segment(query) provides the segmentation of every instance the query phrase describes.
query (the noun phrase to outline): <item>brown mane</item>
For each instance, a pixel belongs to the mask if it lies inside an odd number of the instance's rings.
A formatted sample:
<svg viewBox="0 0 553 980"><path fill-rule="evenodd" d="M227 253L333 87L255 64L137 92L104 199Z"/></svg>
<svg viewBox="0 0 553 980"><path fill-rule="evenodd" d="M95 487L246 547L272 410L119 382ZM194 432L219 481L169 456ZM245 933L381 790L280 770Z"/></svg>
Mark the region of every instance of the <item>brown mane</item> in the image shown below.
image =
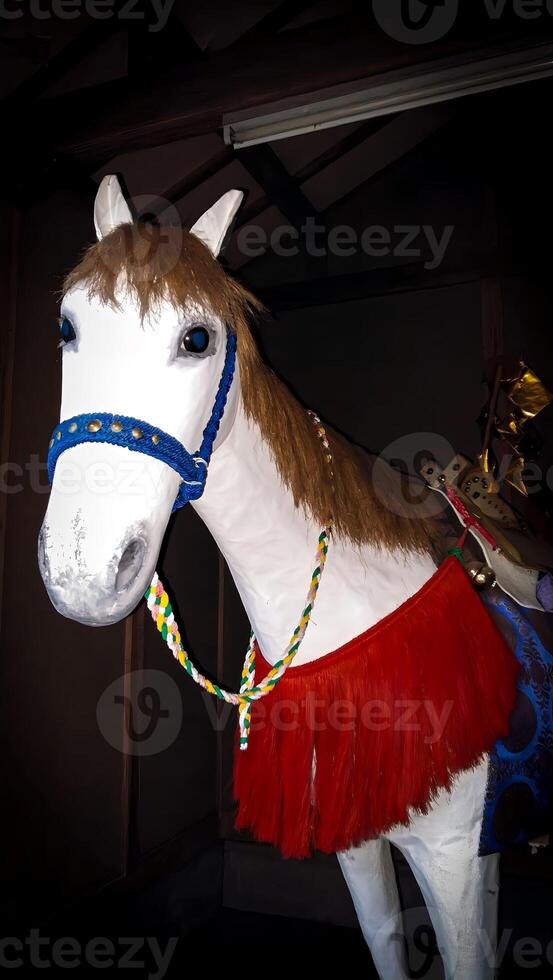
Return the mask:
<svg viewBox="0 0 553 980"><path fill-rule="evenodd" d="M121 289L137 298L143 318L165 298L180 309L193 302L211 310L236 332L243 400L247 416L257 424L272 453L281 478L291 492L296 506L305 508L321 525L332 515L335 533L357 545L368 544L390 550L430 552L436 533L433 521L423 516L424 506L409 504L397 474L385 465L375 466L370 457L336 433L328 432L333 456L334 486L330 486L326 462L313 424L298 401L261 358L250 329L251 315L263 308L253 295L229 276L197 237L182 229L123 224L86 251L81 261L65 279L64 292L79 284L86 284L90 295L117 307Z"/></svg>

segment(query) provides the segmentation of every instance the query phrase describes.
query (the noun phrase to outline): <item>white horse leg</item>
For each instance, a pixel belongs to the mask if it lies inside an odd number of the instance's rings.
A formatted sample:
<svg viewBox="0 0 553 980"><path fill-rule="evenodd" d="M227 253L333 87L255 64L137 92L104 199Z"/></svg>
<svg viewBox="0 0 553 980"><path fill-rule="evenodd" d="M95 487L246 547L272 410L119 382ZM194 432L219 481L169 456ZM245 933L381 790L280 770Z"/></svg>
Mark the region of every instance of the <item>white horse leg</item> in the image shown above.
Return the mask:
<svg viewBox="0 0 553 980"><path fill-rule="evenodd" d="M487 776L487 760L476 769L466 771L458 776L450 792L442 791L430 813L424 816L414 816L408 827L394 828L386 835L404 854L418 882L434 927L447 980L490 980L494 975L497 935L497 917L499 882L499 854L482 857L477 855Z"/></svg>
<svg viewBox="0 0 553 980"><path fill-rule="evenodd" d="M360 846L337 854L339 862L352 898L361 929L371 953L376 970L382 980L406 980L408 975L404 968L404 960L400 903L389 843L383 839L369 840Z"/></svg>

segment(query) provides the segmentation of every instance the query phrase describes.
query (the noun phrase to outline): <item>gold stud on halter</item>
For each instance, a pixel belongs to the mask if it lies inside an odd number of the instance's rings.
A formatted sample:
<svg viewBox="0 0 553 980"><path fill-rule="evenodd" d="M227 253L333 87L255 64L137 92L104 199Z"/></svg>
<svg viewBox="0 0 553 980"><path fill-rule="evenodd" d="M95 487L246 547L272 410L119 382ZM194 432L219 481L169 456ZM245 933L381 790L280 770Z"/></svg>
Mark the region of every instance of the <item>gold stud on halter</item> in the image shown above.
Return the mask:
<svg viewBox="0 0 553 980"><path fill-rule="evenodd" d="M117 433L121 432L123 428L123 424L122 423L118 421L113 421L115 422L112 422L110 427L111 431Z"/></svg>
<svg viewBox="0 0 553 980"><path fill-rule="evenodd" d="M101 421L97 419L93 419L88 423L86 427L88 432L92 433L96 433L101 429L102 425Z"/></svg>
<svg viewBox="0 0 553 980"><path fill-rule="evenodd" d="M132 429L132 435L135 439L139 439L142 438L143 434L141 429L137 427L136 427Z"/></svg>

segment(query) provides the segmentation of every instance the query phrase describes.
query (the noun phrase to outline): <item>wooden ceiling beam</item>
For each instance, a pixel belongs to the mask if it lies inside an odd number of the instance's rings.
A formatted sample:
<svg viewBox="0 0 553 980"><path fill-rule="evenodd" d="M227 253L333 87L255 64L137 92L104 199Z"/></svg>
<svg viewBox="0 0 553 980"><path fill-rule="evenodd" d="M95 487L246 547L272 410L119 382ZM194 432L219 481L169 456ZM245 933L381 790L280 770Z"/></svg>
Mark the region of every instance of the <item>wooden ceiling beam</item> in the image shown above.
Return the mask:
<svg viewBox="0 0 553 980"><path fill-rule="evenodd" d="M379 270L369 269L358 272L284 283L268 288L256 288L256 294L271 312L343 303L363 299L376 298L393 294L436 289L483 280L498 274L501 265L502 274L524 274L501 264L496 255L483 254L479 257L473 255L469 261L455 269L444 269L428 270L423 262L393 265Z"/></svg>
<svg viewBox="0 0 553 980"><path fill-rule="evenodd" d="M95 20L76 37L50 58L6 96L0 102L3 112L10 114L15 108L19 111L47 91L50 86L63 79L87 57L95 51L110 37L122 29L121 24L116 18L106 20Z"/></svg>
<svg viewBox="0 0 553 980"><path fill-rule="evenodd" d="M16 140L40 140L52 153L65 153L80 160L93 162L127 151L149 147L191 136L212 132L221 126L223 113L256 107L273 101L392 70L411 67L453 54L481 49L487 42L484 36L449 36L435 45L403 45L353 19L345 17L339 21L323 22L240 47L240 57L234 48L211 55L204 61L172 65L154 80L147 77L101 86L41 102L40 107L23 120L10 120Z"/></svg>
<svg viewBox="0 0 553 980"><path fill-rule="evenodd" d="M288 172L273 149L268 143L249 147L235 151L236 157L263 190L267 201L281 211L294 227L299 230L307 217L315 215L315 210L294 179Z"/></svg>
<svg viewBox="0 0 553 980"><path fill-rule="evenodd" d="M152 32L147 18L128 22L129 38L129 78L140 78L147 74L152 83L169 64L174 64L204 61L207 56L184 26L174 6L170 12L165 26L161 31ZM152 7L150 6L150 17L154 16Z"/></svg>
<svg viewBox="0 0 553 980"><path fill-rule="evenodd" d="M233 148L224 146L221 151L211 158L203 165L174 184L160 195L157 201L148 209L151 214L160 217L170 207L175 205L187 195L216 175L233 161L235 157Z"/></svg>
<svg viewBox="0 0 553 980"><path fill-rule="evenodd" d="M376 133L394 117L380 117L361 124L345 136L337 139L336 143L310 161L298 171L289 177L290 182L299 185L307 179L315 175L338 159L345 153L354 148ZM237 228L247 224L257 218L260 214L274 203L269 194L265 194L260 198L256 199L251 205L247 204L241 212ZM310 204L311 213L314 210Z"/></svg>
<svg viewBox="0 0 553 980"><path fill-rule="evenodd" d="M235 51L238 46L246 45L264 36L268 36L279 31L307 9L315 4L316 0L284 0L278 6L269 11L230 45Z"/></svg>

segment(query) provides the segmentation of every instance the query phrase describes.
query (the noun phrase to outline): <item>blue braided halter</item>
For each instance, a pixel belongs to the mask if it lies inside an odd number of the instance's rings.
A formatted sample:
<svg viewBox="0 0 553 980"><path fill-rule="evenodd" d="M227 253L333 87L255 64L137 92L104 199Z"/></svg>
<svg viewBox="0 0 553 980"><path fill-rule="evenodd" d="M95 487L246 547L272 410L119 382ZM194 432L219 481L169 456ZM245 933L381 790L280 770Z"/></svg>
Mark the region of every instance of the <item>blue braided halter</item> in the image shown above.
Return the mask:
<svg viewBox="0 0 553 980"><path fill-rule="evenodd" d="M57 460L64 451L78 444L89 442L101 442L122 446L136 452L144 453L162 461L174 469L182 478L173 508L173 512L190 501L198 499L203 493L214 442L217 434L234 374L236 355L236 336L228 332L225 361L212 412L204 430L201 445L197 453L191 455L177 439L158 428L138 419L109 413L82 414L61 422L55 429L49 444L47 464L49 481L52 483Z"/></svg>

